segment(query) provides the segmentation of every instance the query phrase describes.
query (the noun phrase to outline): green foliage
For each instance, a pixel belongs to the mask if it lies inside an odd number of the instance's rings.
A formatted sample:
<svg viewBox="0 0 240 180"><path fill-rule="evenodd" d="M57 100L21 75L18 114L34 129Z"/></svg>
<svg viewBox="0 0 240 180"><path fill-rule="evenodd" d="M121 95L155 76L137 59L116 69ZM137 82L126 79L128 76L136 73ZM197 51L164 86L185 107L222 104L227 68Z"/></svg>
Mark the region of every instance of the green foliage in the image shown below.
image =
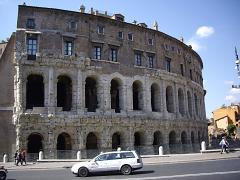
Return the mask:
<svg viewBox="0 0 240 180"><path fill-rule="evenodd" d="M228 132L229 136L234 135L235 135L234 132L236 130L236 126L233 124L229 124L227 127Z"/></svg>

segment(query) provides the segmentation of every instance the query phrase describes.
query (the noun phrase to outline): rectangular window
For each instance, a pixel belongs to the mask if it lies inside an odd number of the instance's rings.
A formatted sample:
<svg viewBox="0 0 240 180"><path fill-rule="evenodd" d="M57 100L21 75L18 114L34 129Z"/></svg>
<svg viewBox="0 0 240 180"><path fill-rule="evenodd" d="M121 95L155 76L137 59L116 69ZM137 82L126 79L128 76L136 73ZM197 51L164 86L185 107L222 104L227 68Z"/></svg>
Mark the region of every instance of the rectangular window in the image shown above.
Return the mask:
<svg viewBox="0 0 240 180"><path fill-rule="evenodd" d="M35 20L31 18L27 19L26 27L30 29L34 29L35 27Z"/></svg>
<svg viewBox="0 0 240 180"><path fill-rule="evenodd" d="M183 64L180 64L181 74L183 77L184 75L184 69Z"/></svg>
<svg viewBox="0 0 240 180"><path fill-rule="evenodd" d="M165 69L167 72L171 72L171 58L165 57Z"/></svg>
<svg viewBox="0 0 240 180"><path fill-rule="evenodd" d="M118 38L123 39L123 33L124 32L120 31L118 33Z"/></svg>
<svg viewBox="0 0 240 180"><path fill-rule="evenodd" d="M148 44L151 45L153 45L153 39L151 38L148 39Z"/></svg>
<svg viewBox="0 0 240 180"><path fill-rule="evenodd" d="M149 68L153 68L154 66L154 61L153 63L154 59L153 55L150 55L148 56Z"/></svg>
<svg viewBox="0 0 240 180"><path fill-rule="evenodd" d="M140 66L141 66L141 53L135 53L135 65Z"/></svg>
<svg viewBox="0 0 240 180"><path fill-rule="evenodd" d="M133 35L134 34L130 33L128 35L128 40L133 41Z"/></svg>
<svg viewBox="0 0 240 180"><path fill-rule="evenodd" d="M110 55L110 60L114 62L117 62L117 49L111 48Z"/></svg>
<svg viewBox="0 0 240 180"><path fill-rule="evenodd" d="M101 58L101 47L99 46L95 46L94 49L94 59L96 59L100 60Z"/></svg>
<svg viewBox="0 0 240 180"><path fill-rule="evenodd" d="M37 36L29 35L27 38L27 52L28 58L26 59L31 60L36 60L37 46Z"/></svg>
<svg viewBox="0 0 240 180"><path fill-rule="evenodd" d="M64 44L64 55L69 56L73 55L73 42L71 41L65 41Z"/></svg>
<svg viewBox="0 0 240 180"><path fill-rule="evenodd" d="M99 34L105 35L104 34L104 27L99 25L97 28L98 35Z"/></svg>

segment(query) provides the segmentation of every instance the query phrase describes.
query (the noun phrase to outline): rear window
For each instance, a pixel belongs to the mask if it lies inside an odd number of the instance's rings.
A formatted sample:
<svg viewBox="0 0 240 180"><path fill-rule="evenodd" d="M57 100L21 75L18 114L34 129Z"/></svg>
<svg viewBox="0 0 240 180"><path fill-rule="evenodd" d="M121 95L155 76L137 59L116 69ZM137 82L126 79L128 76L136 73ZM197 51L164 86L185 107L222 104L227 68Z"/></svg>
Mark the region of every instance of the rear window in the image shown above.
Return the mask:
<svg viewBox="0 0 240 180"><path fill-rule="evenodd" d="M124 152L122 153L121 154L121 158L124 158L122 159L127 158L135 158L134 154L131 152Z"/></svg>

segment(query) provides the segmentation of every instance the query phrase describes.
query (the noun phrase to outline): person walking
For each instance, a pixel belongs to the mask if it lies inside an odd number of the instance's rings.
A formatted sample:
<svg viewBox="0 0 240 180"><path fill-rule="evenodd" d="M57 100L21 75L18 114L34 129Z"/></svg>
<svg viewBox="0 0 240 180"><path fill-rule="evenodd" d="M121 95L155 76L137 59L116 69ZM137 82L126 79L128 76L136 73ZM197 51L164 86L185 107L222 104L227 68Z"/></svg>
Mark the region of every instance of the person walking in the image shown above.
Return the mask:
<svg viewBox="0 0 240 180"><path fill-rule="evenodd" d="M17 167L19 163L20 162L22 166L22 155L20 151L18 153L17 160L17 165L16 163Z"/></svg>
<svg viewBox="0 0 240 180"><path fill-rule="evenodd" d="M229 144L227 140L226 141L226 136L223 136L222 139L219 144L221 147L221 154L224 152L228 153L227 147L228 149L229 145Z"/></svg>
<svg viewBox="0 0 240 180"><path fill-rule="evenodd" d="M25 149L21 151L23 152L21 153L22 155L22 166L24 161L25 165L26 165L26 150Z"/></svg>
<svg viewBox="0 0 240 180"><path fill-rule="evenodd" d="M17 164L18 151L17 149L14 155L15 165Z"/></svg>

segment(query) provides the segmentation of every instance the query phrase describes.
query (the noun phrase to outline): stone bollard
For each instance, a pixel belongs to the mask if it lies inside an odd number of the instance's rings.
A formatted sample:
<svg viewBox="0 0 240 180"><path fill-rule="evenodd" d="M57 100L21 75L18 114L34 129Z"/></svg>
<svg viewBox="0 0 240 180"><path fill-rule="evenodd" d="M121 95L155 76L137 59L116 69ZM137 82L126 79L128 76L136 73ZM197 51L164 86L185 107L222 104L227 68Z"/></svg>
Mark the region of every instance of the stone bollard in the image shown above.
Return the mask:
<svg viewBox="0 0 240 180"><path fill-rule="evenodd" d="M81 160L81 151L78 151L77 154L77 160Z"/></svg>
<svg viewBox="0 0 240 180"><path fill-rule="evenodd" d="M206 145L205 141L202 141L201 144L201 151L205 151L206 149Z"/></svg>
<svg viewBox="0 0 240 180"><path fill-rule="evenodd" d="M7 154L4 154L3 159L3 163L7 163L8 161L8 159Z"/></svg>
<svg viewBox="0 0 240 180"><path fill-rule="evenodd" d="M159 154L160 156L163 155L163 146L159 146Z"/></svg>
<svg viewBox="0 0 240 180"><path fill-rule="evenodd" d="M121 151L121 147L119 147L118 146L117 151Z"/></svg>
<svg viewBox="0 0 240 180"><path fill-rule="evenodd" d="M39 154L39 160L43 160L43 151L40 151Z"/></svg>

